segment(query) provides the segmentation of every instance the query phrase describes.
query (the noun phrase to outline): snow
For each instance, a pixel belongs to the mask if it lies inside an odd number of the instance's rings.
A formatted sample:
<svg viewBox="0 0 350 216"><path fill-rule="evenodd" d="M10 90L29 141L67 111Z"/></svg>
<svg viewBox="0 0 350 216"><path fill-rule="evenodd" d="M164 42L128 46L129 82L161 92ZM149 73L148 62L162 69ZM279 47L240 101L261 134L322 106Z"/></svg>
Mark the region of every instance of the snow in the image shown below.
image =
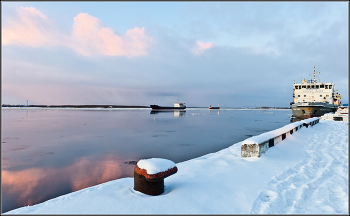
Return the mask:
<svg viewBox="0 0 350 216"><path fill-rule="evenodd" d="M160 172L164 172L176 166L174 162L170 160L159 158L152 158L150 159L141 159L137 164L137 166L141 169L145 169L147 172L147 174L156 174Z"/></svg>
<svg viewBox="0 0 350 216"><path fill-rule="evenodd" d="M349 214L348 185L348 122L343 121L322 120L317 124L309 128L303 127L267 151L259 157L253 158L241 158L240 153L242 142L237 143L221 151L176 164L179 172L164 179L165 191L162 195L156 196L145 195L133 189L133 178L124 178L115 180L58 197L36 205L19 208L8 212L10 214L345 214Z"/></svg>
<svg viewBox="0 0 350 216"><path fill-rule="evenodd" d="M307 123L309 123L320 118L316 117L312 117L314 118L309 118L301 121L301 122L309 124Z"/></svg>
<svg viewBox="0 0 350 216"><path fill-rule="evenodd" d="M286 133L295 128L305 123L307 124L320 118L316 117L313 117L313 118L306 119L301 121L292 123L285 126L281 128L271 131L255 136L254 136L243 141L243 144L260 144L281 135L282 134Z"/></svg>
<svg viewBox="0 0 350 216"><path fill-rule="evenodd" d="M340 108L334 113L327 113L320 117L322 119L328 119L333 120L334 117L339 117L337 118L341 117L343 121L348 121L348 114L344 114L349 112L347 107L342 109Z"/></svg>

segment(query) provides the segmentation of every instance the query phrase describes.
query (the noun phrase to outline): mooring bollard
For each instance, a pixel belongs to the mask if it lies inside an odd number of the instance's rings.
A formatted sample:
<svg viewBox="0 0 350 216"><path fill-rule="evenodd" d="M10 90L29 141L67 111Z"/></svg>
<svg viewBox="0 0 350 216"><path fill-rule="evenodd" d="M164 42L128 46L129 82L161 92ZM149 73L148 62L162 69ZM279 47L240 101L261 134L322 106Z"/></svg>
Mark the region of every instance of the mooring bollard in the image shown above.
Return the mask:
<svg viewBox="0 0 350 216"><path fill-rule="evenodd" d="M166 159L156 158L149 159L143 159L138 162L134 169L134 189L145 194L152 195L161 195L164 191L164 179L169 176L175 174L178 170L174 162Z"/></svg>

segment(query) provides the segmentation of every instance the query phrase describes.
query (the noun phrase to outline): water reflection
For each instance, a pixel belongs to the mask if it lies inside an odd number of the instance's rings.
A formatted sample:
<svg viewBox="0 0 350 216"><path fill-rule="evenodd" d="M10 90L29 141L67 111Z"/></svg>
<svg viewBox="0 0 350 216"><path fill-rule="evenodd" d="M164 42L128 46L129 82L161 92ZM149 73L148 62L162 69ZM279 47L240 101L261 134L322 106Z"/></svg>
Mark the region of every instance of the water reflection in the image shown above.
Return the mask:
<svg viewBox="0 0 350 216"><path fill-rule="evenodd" d="M186 110L164 110L162 111L152 110L151 109L150 114L157 114L161 113L164 114L168 115L166 114L172 114L173 112L174 117L178 118L180 117L184 117L184 116L186 112Z"/></svg>
<svg viewBox="0 0 350 216"><path fill-rule="evenodd" d="M38 203L51 198L99 184L126 176L133 177L133 170L129 167L135 165L126 163L121 159L111 154L97 160L86 157L79 158L74 163L64 167L35 167L19 170L2 170L2 181L3 197L7 198L4 200L12 200L5 206L3 206L3 211L5 212L15 207L31 205Z"/></svg>
<svg viewBox="0 0 350 216"><path fill-rule="evenodd" d="M216 111L210 109L209 112L209 113L216 112ZM217 115L219 115L219 108L217 111Z"/></svg>
<svg viewBox="0 0 350 216"><path fill-rule="evenodd" d="M119 110L98 111L94 110L2 110L2 211L6 212L12 209L35 204L68 193L115 179L133 176L133 169L136 162L140 159L155 157L165 158L177 163L220 150L254 135L286 125L290 119L286 110L267 114L263 111L255 110L222 110L216 114L216 110L198 109L190 109L186 111L156 112L145 109L137 110L125 109Z"/></svg>

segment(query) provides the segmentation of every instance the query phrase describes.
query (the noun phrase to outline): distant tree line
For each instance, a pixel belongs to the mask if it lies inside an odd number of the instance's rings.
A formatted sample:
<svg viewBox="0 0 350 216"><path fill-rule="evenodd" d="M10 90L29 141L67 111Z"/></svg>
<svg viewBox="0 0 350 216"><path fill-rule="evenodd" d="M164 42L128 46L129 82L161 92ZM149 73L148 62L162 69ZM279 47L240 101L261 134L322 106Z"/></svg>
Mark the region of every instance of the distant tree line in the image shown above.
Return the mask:
<svg viewBox="0 0 350 216"><path fill-rule="evenodd" d="M150 108L150 106L142 106L124 105L18 105L2 104L2 107L32 107L51 108Z"/></svg>

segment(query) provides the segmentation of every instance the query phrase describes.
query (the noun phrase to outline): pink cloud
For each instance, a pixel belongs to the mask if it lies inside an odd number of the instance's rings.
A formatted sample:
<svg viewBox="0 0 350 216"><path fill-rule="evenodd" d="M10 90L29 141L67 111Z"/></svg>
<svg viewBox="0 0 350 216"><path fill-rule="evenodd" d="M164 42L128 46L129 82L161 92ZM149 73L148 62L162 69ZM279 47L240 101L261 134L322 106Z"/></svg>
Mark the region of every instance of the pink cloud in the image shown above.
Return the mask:
<svg viewBox="0 0 350 216"><path fill-rule="evenodd" d="M144 55L148 54L147 49L151 41L150 37L146 36L144 28L140 28L136 27L132 29L127 30L125 35L120 36L115 34L111 28L104 27L101 20L86 13L80 13L74 18L74 22L71 34L69 35L61 33L57 29L42 12L32 7L22 7L17 10L19 20L9 20L2 29L2 45L8 45L17 44L34 47L57 46L57 45L66 46L84 56L98 55L117 56L125 56L130 57Z"/></svg>
<svg viewBox="0 0 350 216"><path fill-rule="evenodd" d="M204 42L198 41L197 41L195 46L193 50L192 51L194 54L199 55L203 53L205 51L203 50L210 49L212 46L213 48L214 43L212 42L202 43Z"/></svg>
<svg viewBox="0 0 350 216"><path fill-rule="evenodd" d="M10 20L2 29L2 45L20 44L33 47L48 46L53 45L57 43L54 39L54 32L50 31L50 23L47 17L40 11L32 7L20 7L17 11L19 20Z"/></svg>
<svg viewBox="0 0 350 216"><path fill-rule="evenodd" d="M42 12L38 10L33 7L22 7L18 10L20 14L24 17L25 15L34 16L38 16L43 19L47 19L47 16L42 13Z"/></svg>
<svg viewBox="0 0 350 216"><path fill-rule="evenodd" d="M74 23L72 33L72 43L70 47L85 56L93 55L96 54L112 56L126 56L130 57L134 56L145 55L147 54L147 46L151 39L145 35L144 28L140 28L136 27L132 29L127 30L125 36L119 36L115 34L111 28L103 27L102 22L98 19L86 13L79 13L74 19Z"/></svg>

